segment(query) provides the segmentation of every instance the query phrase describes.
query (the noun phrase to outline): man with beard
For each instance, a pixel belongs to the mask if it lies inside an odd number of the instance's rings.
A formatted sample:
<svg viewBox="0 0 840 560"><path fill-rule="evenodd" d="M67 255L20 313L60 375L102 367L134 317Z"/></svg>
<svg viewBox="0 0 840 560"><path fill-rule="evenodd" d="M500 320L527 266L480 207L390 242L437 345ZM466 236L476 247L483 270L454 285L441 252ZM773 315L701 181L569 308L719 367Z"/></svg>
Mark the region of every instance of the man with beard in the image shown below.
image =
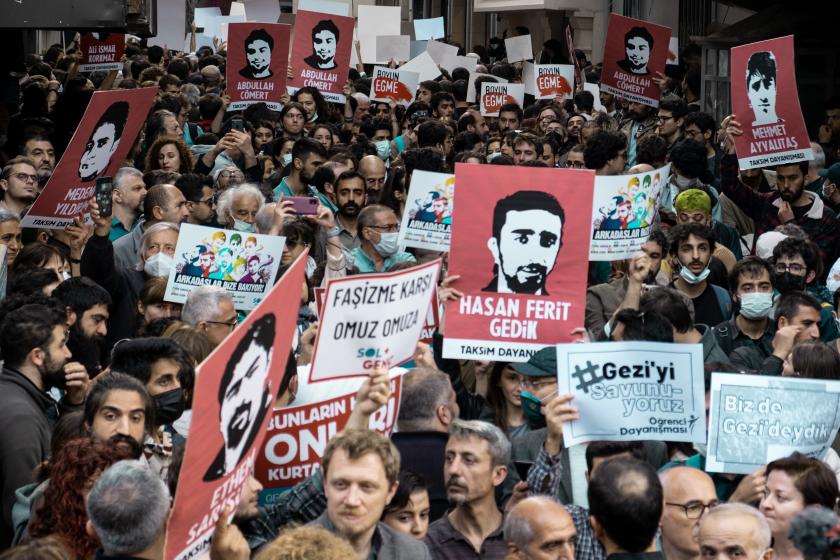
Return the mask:
<svg viewBox="0 0 840 560"><path fill-rule="evenodd" d="M644 286L657 284L656 279L660 271L661 262L668 249L668 242L664 233L659 228L651 230L649 239L642 247L642 252L628 260L627 274L608 283L598 284L587 289L585 318L584 325L594 340L606 340L610 334L604 329L613 315L617 310L627 307L637 308Z"/></svg>
<svg viewBox="0 0 840 560"><path fill-rule="evenodd" d="M327 155L325 148L317 141L311 138L301 138L295 142L292 151L292 161L289 175L283 178L279 184L273 191L273 201L279 201L282 197L303 196L317 196L325 206L335 211L335 205L324 195L311 186L312 179L316 169L326 161Z"/></svg>
<svg viewBox="0 0 840 560"><path fill-rule="evenodd" d="M39 191L42 190L52 173L56 163L54 147L49 139L43 136L36 136L27 140L24 144L21 155L32 160L35 165L36 171L39 178Z"/></svg>
<svg viewBox="0 0 840 560"><path fill-rule="evenodd" d="M695 311L694 322L711 327L729 319L731 315L731 298L727 290L708 281L711 270L710 265L715 247L714 235L711 229L703 225L695 223L676 225L670 231L671 243L669 251L673 270L677 275L671 286L684 294L692 300Z"/></svg>
<svg viewBox="0 0 840 560"><path fill-rule="evenodd" d="M27 304L7 313L0 330L0 348L4 361L0 382L0 470L2 474L0 548L8 548L12 538L12 523L11 512L16 489L33 482L33 470L49 457L52 428L50 418L55 418L60 411L83 404L89 380L85 371L68 370L71 354L66 344L68 331L66 315L60 310L40 304ZM48 392L52 387L67 388L67 393L58 405Z"/></svg>
<svg viewBox="0 0 840 560"><path fill-rule="evenodd" d="M361 243L358 233L357 224L358 215L366 201L365 180L357 171L349 170L340 174L336 180L335 185L336 202L338 209L336 216L336 224L340 231L338 238L344 251L349 252L359 247Z"/></svg>
<svg viewBox="0 0 840 560"><path fill-rule="evenodd" d="M494 258L494 279L481 291L547 295L546 282L555 265L557 257L562 246L563 228L565 224L565 213L558 201L550 194L538 191L518 191L498 201L494 209L492 229L492 237L488 240L487 245Z"/></svg>
<svg viewBox="0 0 840 560"><path fill-rule="evenodd" d="M64 281L53 291L52 296L67 313L67 323L70 327L67 345L75 359L83 365L92 376L96 376L102 369L101 361L103 345L107 332L107 327L112 299L107 291L87 277L73 277Z"/></svg>
<svg viewBox="0 0 840 560"><path fill-rule="evenodd" d="M819 248L823 263L833 263L837 258L840 245L840 224L835 213L826 206L821 197L805 189L805 176L808 171L808 161L776 166L776 182L777 192L761 193L750 188L738 178L738 162L735 153L734 137L742 134L741 124L734 120L734 114L724 118L723 125L726 137L726 154L721 160L721 189L738 207L755 222L755 240L764 232L773 230L781 224L793 223L802 228Z"/></svg>
<svg viewBox="0 0 840 560"><path fill-rule="evenodd" d="M0 201L0 207L5 208L19 217L27 207L34 202L38 194L38 177L35 165L29 158L18 157L9 161L3 169L0 178L0 191L2 191L2 201Z"/></svg>
<svg viewBox="0 0 840 560"><path fill-rule="evenodd" d="M367 200L367 204L376 204L380 202L387 176L387 172L384 161L380 157L373 155L363 156L359 162L358 171L365 181Z"/></svg>
<svg viewBox="0 0 840 560"><path fill-rule="evenodd" d="M435 558L446 560L485 559L504 559L508 550L502 532L503 515L496 502L495 489L505 481L510 453L510 442L499 428L487 422L456 420L450 425L449 436L445 452L444 474L448 500L454 507L441 518L430 525L425 541Z"/></svg>
<svg viewBox="0 0 840 560"><path fill-rule="evenodd" d="M400 223L393 209L383 205L373 204L365 207L359 214L357 221L357 228L360 241L360 245L350 252L348 259L348 268L352 267L357 273L385 272L391 269L394 265L404 262L416 262L415 257L407 252L399 250L398 242Z"/></svg>
<svg viewBox="0 0 840 560"><path fill-rule="evenodd" d="M653 109L646 105L634 102L630 102L627 111L627 119L620 125L620 132L624 133L628 140L628 168L637 164L637 148L639 140L645 136L655 133L657 121Z"/></svg>
<svg viewBox="0 0 840 560"><path fill-rule="evenodd" d="M132 167L123 167L118 170L114 177L114 187L112 201L112 210L111 231L108 237L112 242L130 233L138 223L143 210L143 205L147 192L142 172Z"/></svg>

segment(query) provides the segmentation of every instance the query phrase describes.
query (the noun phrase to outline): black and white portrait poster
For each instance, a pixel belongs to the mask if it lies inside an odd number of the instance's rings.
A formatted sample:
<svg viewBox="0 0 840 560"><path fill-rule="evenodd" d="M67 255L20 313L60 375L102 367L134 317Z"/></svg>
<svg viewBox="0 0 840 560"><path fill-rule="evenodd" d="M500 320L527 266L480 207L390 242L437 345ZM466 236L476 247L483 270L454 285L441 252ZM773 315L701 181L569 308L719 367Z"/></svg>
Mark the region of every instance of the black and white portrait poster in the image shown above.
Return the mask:
<svg viewBox="0 0 840 560"><path fill-rule="evenodd" d="M295 30L291 61L292 75L288 88L290 94L304 87L316 87L327 101L342 103L346 100L341 92L348 75L353 38L354 18L337 15L299 10L296 15Z"/></svg>
<svg viewBox="0 0 840 560"><path fill-rule="evenodd" d="M227 90L232 100L227 110L241 110L251 104L266 103L269 109L277 111L282 109L279 99L285 93L288 55L291 30L291 26L284 24L260 23L230 23L228 27L228 59L226 69Z"/></svg>

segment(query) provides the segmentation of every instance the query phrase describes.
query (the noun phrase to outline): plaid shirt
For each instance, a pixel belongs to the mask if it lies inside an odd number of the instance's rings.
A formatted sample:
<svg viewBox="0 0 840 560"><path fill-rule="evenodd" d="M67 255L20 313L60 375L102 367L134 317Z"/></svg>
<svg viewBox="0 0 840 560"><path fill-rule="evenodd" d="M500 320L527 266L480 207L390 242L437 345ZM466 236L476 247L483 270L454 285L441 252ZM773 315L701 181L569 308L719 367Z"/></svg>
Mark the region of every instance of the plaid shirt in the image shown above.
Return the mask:
<svg viewBox="0 0 840 560"><path fill-rule="evenodd" d="M259 548L275 539L279 530L289 523L305 524L318 518L326 509L326 502L321 471L319 469L316 473L278 496L272 504L259 508L259 516L239 526L248 543L252 553L256 552Z"/></svg>
<svg viewBox="0 0 840 560"><path fill-rule="evenodd" d="M559 454L554 457L549 456L542 446L533 466L529 470L527 481L532 495L546 495L558 501L561 494L561 467ZM564 506L572 517L577 533L575 540L575 560L605 560L606 556L603 546L596 538L589 520L589 509L573 504L565 504Z"/></svg>
<svg viewBox="0 0 840 560"><path fill-rule="evenodd" d="M721 160L721 189L742 211L755 221L755 240L764 232L773 230L781 224L778 213L781 200L777 191L762 193L753 190L739 179L737 157L733 155L725 155ZM823 263L833 263L838 253L838 243L840 243L840 224L834 212L827 208L820 197L805 190L805 195L812 198L813 202L807 213L799 217L794 217L793 222L802 228L818 246L822 254Z"/></svg>

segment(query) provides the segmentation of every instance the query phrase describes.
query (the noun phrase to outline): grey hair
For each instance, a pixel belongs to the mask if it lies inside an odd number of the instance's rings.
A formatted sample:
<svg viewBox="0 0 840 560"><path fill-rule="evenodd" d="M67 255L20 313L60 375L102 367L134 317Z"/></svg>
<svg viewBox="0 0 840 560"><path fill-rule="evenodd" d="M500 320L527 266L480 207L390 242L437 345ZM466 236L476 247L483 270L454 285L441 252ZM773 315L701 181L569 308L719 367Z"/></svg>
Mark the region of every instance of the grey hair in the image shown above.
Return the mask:
<svg viewBox="0 0 840 560"><path fill-rule="evenodd" d="M222 192L217 201L217 205L216 209L218 222L225 225L229 214L232 218L233 200L238 195L254 196L259 202L261 208L265 203L265 197L256 185L249 183L243 183L238 185L228 188Z"/></svg>
<svg viewBox="0 0 840 560"><path fill-rule="evenodd" d="M509 440L501 429L491 423L479 420L467 420L455 419L449 428L450 439L463 439L474 437L487 441L488 445L488 450L491 457L491 462L493 466L506 466L509 462L511 447Z"/></svg>
<svg viewBox="0 0 840 560"><path fill-rule="evenodd" d="M199 89L195 84L190 83L186 83L181 85L178 92L188 100L192 107L197 107L200 97L201 93Z"/></svg>
<svg viewBox="0 0 840 560"><path fill-rule="evenodd" d="M401 401L398 419L398 427L400 431L423 431L431 429L435 425L436 413L439 406L448 405L454 392L448 375L435 369L422 367L413 369L403 376L401 392Z"/></svg>
<svg viewBox="0 0 840 560"><path fill-rule="evenodd" d="M170 507L170 495L161 478L152 472L146 464L136 460L123 460L112 465L101 474L90 491L86 508L88 516L107 556L130 556L144 550L154 543L164 529L167 521Z"/></svg>
<svg viewBox="0 0 840 560"><path fill-rule="evenodd" d="M127 178L132 177L139 177L142 181L143 173L139 170L133 167L126 167L121 167L115 174L113 180L114 185L114 189L122 189L123 183Z"/></svg>
<svg viewBox="0 0 840 560"><path fill-rule="evenodd" d="M524 508L513 507L504 520L503 529L504 539L506 543L515 545L520 550L524 550L532 541L534 537L534 530L530 523L528 517L520 513ZM517 505L528 503L535 503L544 507L559 503L545 496L530 496Z"/></svg>
<svg viewBox="0 0 840 560"><path fill-rule="evenodd" d="M204 285L191 290L182 309L181 316L182 321L196 327L201 321L212 321L217 316L219 307L222 300L226 299L233 300L226 289L216 286Z"/></svg>
<svg viewBox="0 0 840 560"><path fill-rule="evenodd" d="M351 95L360 103L366 103L364 102L370 103L370 98L366 95L362 93L358 92L355 93Z"/></svg>
<svg viewBox="0 0 840 560"><path fill-rule="evenodd" d="M721 516L727 517L744 516L750 517L755 521L758 531L758 536L760 540L757 544L764 550L770 547L772 536L771 530L767 521L763 514L757 508L741 503L733 503L729 502L718 506L708 511L701 521L701 524L708 522L709 518Z"/></svg>
<svg viewBox="0 0 840 560"><path fill-rule="evenodd" d="M0 208L0 224L11 221L20 222L20 216L4 208Z"/></svg>
<svg viewBox="0 0 840 560"><path fill-rule="evenodd" d="M377 214L384 211L393 210L390 208L380 204L372 204L364 207L359 213L357 217L357 232L361 233L364 228L373 226L375 223Z"/></svg>
<svg viewBox="0 0 840 560"><path fill-rule="evenodd" d="M276 204L275 202L270 202L262 205L256 216L255 222L257 233L264 234L268 234L272 226Z"/></svg>
<svg viewBox="0 0 840 560"><path fill-rule="evenodd" d="M140 242L139 255L139 261L135 269L143 272L145 264L145 253L148 248L150 238L154 235L162 231L171 230L176 232L176 235L179 231L179 225L171 222L159 222L147 228L144 232Z"/></svg>
<svg viewBox="0 0 840 560"><path fill-rule="evenodd" d="M823 169L826 163L826 158L824 150L820 144L815 142L810 142L810 147L812 151L814 159L809 162L809 171L813 171Z"/></svg>

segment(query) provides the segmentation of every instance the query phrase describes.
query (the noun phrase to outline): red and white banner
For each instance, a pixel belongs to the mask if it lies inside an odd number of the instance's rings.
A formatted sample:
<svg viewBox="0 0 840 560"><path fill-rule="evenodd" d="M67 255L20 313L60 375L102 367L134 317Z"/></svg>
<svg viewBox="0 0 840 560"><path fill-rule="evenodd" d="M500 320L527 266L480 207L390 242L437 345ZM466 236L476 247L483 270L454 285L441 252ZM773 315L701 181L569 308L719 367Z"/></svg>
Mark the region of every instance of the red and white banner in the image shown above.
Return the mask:
<svg viewBox="0 0 840 560"><path fill-rule="evenodd" d="M604 53L604 62L601 78L601 90L611 94L623 97L631 101L651 106L658 107L661 94L660 87L652 80L660 72L664 74L671 34L671 28L611 13L609 17L608 31Z"/></svg>
<svg viewBox="0 0 840 560"><path fill-rule="evenodd" d="M410 360L421 337L424 324L440 272L441 260L437 260L399 272L357 275L333 280L328 283L311 365L310 383L349 377L364 376L374 367L394 367Z"/></svg>
<svg viewBox="0 0 840 560"><path fill-rule="evenodd" d="M82 33L80 37L80 49L81 59L79 68L80 72L104 71L119 70L123 68L122 58L125 50L125 35L121 33L111 33L101 32L99 33Z"/></svg>
<svg viewBox="0 0 840 560"><path fill-rule="evenodd" d="M515 103L521 107L524 107L525 84L482 82L480 96L480 111L483 116L498 117L501 106L508 103Z"/></svg>
<svg viewBox="0 0 840 560"><path fill-rule="evenodd" d="M583 325L584 317L591 210L595 175L593 171L520 167L504 167L456 164L455 215L453 219L449 274L462 276L452 286L465 294L461 299L447 301L444 319L446 327L443 350L445 357L454 358L524 362L536 351L548 345L573 340L570 331Z"/></svg>
<svg viewBox="0 0 840 560"><path fill-rule="evenodd" d="M794 36L783 37L732 48L730 68L732 110L744 133L734 138L740 169L746 169L792 163L814 159L807 131L799 103L795 73Z"/></svg>
<svg viewBox="0 0 840 560"><path fill-rule="evenodd" d="M279 98L285 93L291 26L284 24L247 22L249 23L229 23L228 28L228 39L226 72L227 92L231 99L228 110L233 111L241 110L252 104L265 103L270 110L279 111L283 108Z"/></svg>
<svg viewBox="0 0 840 560"><path fill-rule="evenodd" d="M574 96L574 79L575 69L574 65L556 64L533 64L526 62L523 66L523 82L525 86L525 92L533 95L538 99L554 99L559 97L561 100L570 99Z"/></svg>
<svg viewBox="0 0 840 560"><path fill-rule="evenodd" d="M267 490L290 488L312 475L319 469L325 448L330 439L345 427L355 404L356 393L352 393L318 402L283 408L274 410L262 449L257 458L255 475ZM390 435L396 423L400 404L401 386L401 375L391 379L391 396L386 405L371 415L369 426L370 430Z"/></svg>
<svg viewBox="0 0 840 560"><path fill-rule="evenodd" d="M419 81L419 73L379 66L375 66L371 86L371 101L377 101L388 102L392 100L406 107L413 102Z"/></svg>
<svg viewBox="0 0 840 560"><path fill-rule="evenodd" d="M286 303L299 300L308 252L304 252L277 283L269 294L197 369L190 433L178 482L178 489L168 527L165 558L175 560L184 560L201 557L209 552L211 538L222 509L227 506L235 510L239 502L242 489L253 471L271 415L271 410L284 373L296 327L297 311Z"/></svg>
<svg viewBox="0 0 840 560"><path fill-rule="evenodd" d="M123 164L147 116L159 88L121 89L95 92L67 148L42 192L21 222L22 227L33 227L45 229L63 229L81 215L86 215L89 202L94 195L96 178L113 176Z"/></svg>
<svg viewBox="0 0 840 560"><path fill-rule="evenodd" d="M343 87L348 77L351 50L353 41L354 18L322 13L300 10L296 13L294 38L290 64L293 76L287 87L290 94L306 86L317 88L328 102L344 103Z"/></svg>

